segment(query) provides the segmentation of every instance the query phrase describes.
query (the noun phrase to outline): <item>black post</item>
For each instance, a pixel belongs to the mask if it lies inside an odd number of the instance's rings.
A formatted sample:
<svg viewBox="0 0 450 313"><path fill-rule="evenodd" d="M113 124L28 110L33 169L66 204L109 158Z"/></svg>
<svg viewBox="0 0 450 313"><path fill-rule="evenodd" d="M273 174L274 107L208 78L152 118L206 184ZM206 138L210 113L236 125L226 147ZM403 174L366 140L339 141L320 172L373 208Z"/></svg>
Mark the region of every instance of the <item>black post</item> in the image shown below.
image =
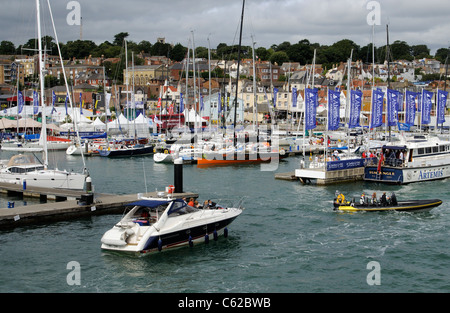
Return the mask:
<svg viewBox="0 0 450 313"><path fill-rule="evenodd" d="M174 160L174 186L175 188L174 193L183 193L183 162L182 158L178 158Z"/></svg>

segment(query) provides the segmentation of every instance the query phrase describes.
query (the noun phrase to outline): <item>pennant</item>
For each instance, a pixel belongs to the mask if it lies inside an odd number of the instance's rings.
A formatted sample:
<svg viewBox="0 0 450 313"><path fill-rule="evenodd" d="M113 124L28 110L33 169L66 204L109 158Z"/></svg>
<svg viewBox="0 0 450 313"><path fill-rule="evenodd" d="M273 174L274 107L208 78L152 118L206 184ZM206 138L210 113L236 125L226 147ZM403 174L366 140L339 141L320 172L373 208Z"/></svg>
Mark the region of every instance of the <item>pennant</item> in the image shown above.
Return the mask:
<svg viewBox="0 0 450 313"><path fill-rule="evenodd" d="M277 96L278 90L279 89L275 88L273 90L274 95L273 93L273 106L275 109L277 102Z"/></svg>
<svg viewBox="0 0 450 313"><path fill-rule="evenodd" d="M413 126L415 122L416 108L416 101L417 93L410 91L406 91L406 96L405 94L406 99L405 106L405 124L410 125L408 126Z"/></svg>
<svg viewBox="0 0 450 313"><path fill-rule="evenodd" d="M180 94L180 102L179 109L179 113L182 113L184 110L183 94L181 92Z"/></svg>
<svg viewBox="0 0 450 313"><path fill-rule="evenodd" d="M438 98L437 103L437 124L441 124L445 123L445 110L447 101L448 93L448 92L442 90L438 90L437 95Z"/></svg>
<svg viewBox="0 0 450 313"><path fill-rule="evenodd" d="M400 94L399 92L394 90L388 89L387 92L387 125L390 126L396 126L398 122L398 114L399 100Z"/></svg>
<svg viewBox="0 0 450 313"><path fill-rule="evenodd" d="M336 130L339 128L340 116L340 92L337 90L333 90L329 89L328 92L328 130Z"/></svg>
<svg viewBox="0 0 450 313"><path fill-rule="evenodd" d="M18 113L19 115L22 111L24 106L24 100L23 95L21 91L19 91L18 94Z"/></svg>
<svg viewBox="0 0 450 313"><path fill-rule="evenodd" d="M38 114L39 108L39 97L37 92L35 90L33 93L33 113L34 115Z"/></svg>
<svg viewBox="0 0 450 313"><path fill-rule="evenodd" d="M68 115L68 112L67 103L69 99L69 95L67 92L65 102L65 107L66 115Z"/></svg>
<svg viewBox="0 0 450 313"><path fill-rule="evenodd" d="M431 120L431 119L432 100L434 93L423 89L422 100L421 124L430 124Z"/></svg>
<svg viewBox="0 0 450 313"><path fill-rule="evenodd" d="M82 93L80 93L80 115L84 114L83 113L82 106L83 103L82 98Z"/></svg>
<svg viewBox="0 0 450 313"><path fill-rule="evenodd" d="M204 109L203 95L201 93L200 98L200 111L203 111Z"/></svg>
<svg viewBox="0 0 450 313"><path fill-rule="evenodd" d="M218 112L219 114L222 110L222 103L221 94L219 91L218 96Z"/></svg>
<svg viewBox="0 0 450 313"><path fill-rule="evenodd" d="M371 123L370 128L373 128L378 127L382 125L383 109L384 92L379 89L377 89L372 91L372 108Z"/></svg>
<svg viewBox="0 0 450 313"><path fill-rule="evenodd" d="M306 130L310 130L316 128L316 105L318 97L318 93L317 89L311 89L307 88L309 89L305 89L306 96L305 103L305 128Z"/></svg>
<svg viewBox="0 0 450 313"><path fill-rule="evenodd" d="M158 101L157 107L160 108L161 108L161 98L159 98Z"/></svg>
<svg viewBox="0 0 450 313"><path fill-rule="evenodd" d="M353 128L360 127L360 114L361 110L363 93L359 90L351 90L350 93L351 100L350 105L350 109L349 122L348 126L349 128Z"/></svg>
<svg viewBox="0 0 450 313"><path fill-rule="evenodd" d="M292 88L292 107L297 107L297 88Z"/></svg>

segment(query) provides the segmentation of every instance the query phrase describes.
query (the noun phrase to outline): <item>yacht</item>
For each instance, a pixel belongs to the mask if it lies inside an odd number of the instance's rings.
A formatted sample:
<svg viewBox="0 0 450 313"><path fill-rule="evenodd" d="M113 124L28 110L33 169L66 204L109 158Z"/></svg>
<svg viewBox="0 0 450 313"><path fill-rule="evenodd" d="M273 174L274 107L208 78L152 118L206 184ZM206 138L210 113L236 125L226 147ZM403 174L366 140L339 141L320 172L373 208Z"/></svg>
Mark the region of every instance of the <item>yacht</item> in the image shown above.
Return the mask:
<svg viewBox="0 0 450 313"><path fill-rule="evenodd" d="M243 207L226 207L216 204L209 205L201 208L196 208L188 204L182 199L158 197L153 198L141 197L135 202L130 204L131 210L111 229L104 234L101 240L101 248L107 250L134 253L139 255L189 245L191 246L199 242L209 242L209 236L213 236L216 241L219 235L227 236L228 232L227 226L242 213Z"/></svg>
<svg viewBox="0 0 450 313"><path fill-rule="evenodd" d="M364 179L368 181L373 181L385 183L406 184L416 182L435 180L450 177L450 141L441 139L436 136L419 134L419 135L404 136L400 137L398 141L385 144L382 148L380 157L365 167Z"/></svg>

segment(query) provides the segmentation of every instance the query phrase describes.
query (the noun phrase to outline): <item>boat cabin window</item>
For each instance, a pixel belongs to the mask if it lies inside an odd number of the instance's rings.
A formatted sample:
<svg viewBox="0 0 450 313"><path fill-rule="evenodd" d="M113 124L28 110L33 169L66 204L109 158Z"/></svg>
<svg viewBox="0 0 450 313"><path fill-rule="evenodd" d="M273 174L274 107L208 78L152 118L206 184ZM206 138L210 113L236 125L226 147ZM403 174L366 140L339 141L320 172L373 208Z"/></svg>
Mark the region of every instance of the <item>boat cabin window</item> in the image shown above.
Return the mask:
<svg viewBox="0 0 450 313"><path fill-rule="evenodd" d="M175 201L173 204L172 208L169 210L168 215L169 217L181 215L198 211L199 209L189 206L186 202L182 201Z"/></svg>

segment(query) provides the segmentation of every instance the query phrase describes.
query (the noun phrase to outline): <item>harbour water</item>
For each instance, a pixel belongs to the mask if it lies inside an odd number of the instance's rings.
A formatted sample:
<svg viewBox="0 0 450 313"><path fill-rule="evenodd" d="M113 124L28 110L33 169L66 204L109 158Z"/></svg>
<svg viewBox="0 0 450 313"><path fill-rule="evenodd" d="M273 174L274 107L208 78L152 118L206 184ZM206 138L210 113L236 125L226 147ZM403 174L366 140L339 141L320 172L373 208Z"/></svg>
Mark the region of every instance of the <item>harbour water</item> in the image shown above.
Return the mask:
<svg viewBox="0 0 450 313"><path fill-rule="evenodd" d="M99 292L198 293L216 293L381 292L450 292L450 250L448 246L448 228L450 224L450 205L449 180L393 186L359 182L328 186L303 185L298 182L274 180L275 173L292 171L299 166L299 157L291 157L279 163L276 171L261 171L260 165L248 165L202 168L192 165L184 165L184 190L200 193L200 199L228 199L236 202L244 197L245 212L229 227L230 236L205 244L163 252L140 258L102 251L99 246L102 235L118 221L121 215L108 215L22 228L0 232L0 256L2 267L0 274L0 292L54 292L95 293ZM140 192L160 190L173 183L173 165L155 164L151 156L126 159L85 158L97 193L136 194ZM426 213L360 213L354 214L334 212L332 202L336 188L348 196L358 197L363 190L366 194L395 191L398 199L441 198L444 204ZM59 168L80 169L81 158L58 152L54 156ZM79 284L69 284L73 260L80 268ZM8 199L2 195L1 208L6 211ZM23 200L16 199L15 205L23 205ZM8 158L3 151L0 158ZM36 200L26 199L28 204Z"/></svg>

